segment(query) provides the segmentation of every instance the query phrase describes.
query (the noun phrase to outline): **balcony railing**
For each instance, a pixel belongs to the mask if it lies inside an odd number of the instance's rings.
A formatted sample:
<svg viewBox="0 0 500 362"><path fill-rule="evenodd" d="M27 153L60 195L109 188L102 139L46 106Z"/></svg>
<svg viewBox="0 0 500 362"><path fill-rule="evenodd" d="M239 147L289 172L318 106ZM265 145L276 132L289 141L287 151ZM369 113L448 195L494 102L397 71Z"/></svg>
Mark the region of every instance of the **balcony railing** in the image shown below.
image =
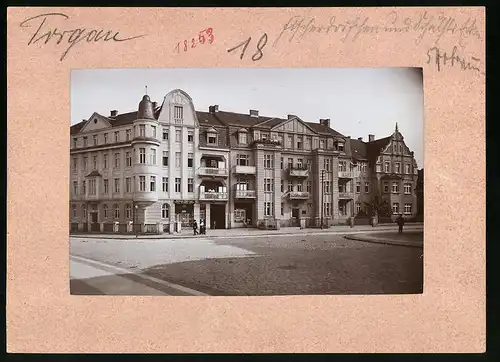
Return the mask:
<svg viewBox="0 0 500 362"><path fill-rule="evenodd" d="M352 199L354 195L353 194L352 192L343 191L339 191L339 198L342 199Z"/></svg>
<svg viewBox="0 0 500 362"><path fill-rule="evenodd" d="M289 167L289 173L290 177L305 177L305 178L309 176L309 171L307 167Z"/></svg>
<svg viewBox="0 0 500 362"><path fill-rule="evenodd" d="M240 199L249 198L256 198L256 191L254 190L235 190L235 197Z"/></svg>
<svg viewBox="0 0 500 362"><path fill-rule="evenodd" d="M200 167L198 170L198 174L201 176L212 176L227 177L228 175L228 170L225 168L205 167Z"/></svg>
<svg viewBox="0 0 500 362"><path fill-rule="evenodd" d="M359 177L360 172L358 171L338 171L338 177L341 178L345 178L350 179L354 178Z"/></svg>
<svg viewBox="0 0 500 362"><path fill-rule="evenodd" d="M204 191L206 192L200 192L199 197L200 200L218 200L227 201L228 199L228 193L226 192Z"/></svg>
<svg viewBox="0 0 500 362"><path fill-rule="evenodd" d="M288 193L288 198L292 200L301 200L308 199L309 197L309 192L304 192L292 191Z"/></svg>
<svg viewBox="0 0 500 362"><path fill-rule="evenodd" d="M234 173L237 174L244 174L255 175L256 173L256 168L255 166L239 165L235 165L234 168Z"/></svg>

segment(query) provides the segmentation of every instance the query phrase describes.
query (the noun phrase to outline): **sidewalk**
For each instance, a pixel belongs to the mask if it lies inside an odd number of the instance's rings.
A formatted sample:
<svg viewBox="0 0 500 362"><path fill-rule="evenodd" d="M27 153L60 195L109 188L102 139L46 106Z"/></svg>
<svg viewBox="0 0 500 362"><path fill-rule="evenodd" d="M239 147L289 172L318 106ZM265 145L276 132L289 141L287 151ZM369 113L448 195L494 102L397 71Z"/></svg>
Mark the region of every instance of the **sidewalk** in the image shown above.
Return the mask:
<svg viewBox="0 0 500 362"><path fill-rule="evenodd" d="M96 234L92 233L70 234L71 238L119 239L123 240L132 239L170 239L193 238L224 238L247 237L259 237L281 235L334 234L371 233L375 233L387 231L397 231L397 225L391 224L382 224L374 227L367 225L350 227L348 226L334 226L327 229L311 228L301 229L297 227L284 227L279 230L262 230L254 228L219 229L211 230L207 230L207 235L193 235L193 231L187 229L178 233L155 235L149 235L111 234ZM423 230L423 223L417 223L404 226L406 230L413 230L418 231Z"/></svg>
<svg viewBox="0 0 500 362"><path fill-rule="evenodd" d="M417 230L410 228L409 230L405 225L405 232L402 234L398 234L397 231L392 232L378 233L363 233L352 235L346 235L345 238L347 239L389 245L405 246L410 247L423 248L423 230Z"/></svg>

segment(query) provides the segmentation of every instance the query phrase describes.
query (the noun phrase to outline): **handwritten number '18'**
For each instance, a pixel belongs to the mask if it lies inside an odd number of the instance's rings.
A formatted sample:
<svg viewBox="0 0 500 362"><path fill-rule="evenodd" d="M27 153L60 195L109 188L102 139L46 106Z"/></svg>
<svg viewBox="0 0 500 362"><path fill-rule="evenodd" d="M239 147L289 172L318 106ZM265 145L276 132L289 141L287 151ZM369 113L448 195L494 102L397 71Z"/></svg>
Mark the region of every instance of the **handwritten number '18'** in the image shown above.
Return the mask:
<svg viewBox="0 0 500 362"><path fill-rule="evenodd" d="M256 51L252 56L252 60L255 61L259 60L263 57L263 53L262 50L265 46L267 42L267 35L265 32L259 40L256 46L257 50ZM236 46L232 48L227 50L228 53L233 51L243 46L243 47L242 51L240 55L240 59L243 59L244 56L247 48L251 40L251 36L249 38Z"/></svg>

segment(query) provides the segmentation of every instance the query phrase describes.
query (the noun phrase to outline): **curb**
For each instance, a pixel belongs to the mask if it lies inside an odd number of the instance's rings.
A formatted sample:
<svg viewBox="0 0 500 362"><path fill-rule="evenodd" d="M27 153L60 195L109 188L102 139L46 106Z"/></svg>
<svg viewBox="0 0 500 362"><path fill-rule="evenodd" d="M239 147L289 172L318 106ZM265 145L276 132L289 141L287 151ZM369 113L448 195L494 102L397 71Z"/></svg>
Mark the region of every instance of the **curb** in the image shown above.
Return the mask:
<svg viewBox="0 0 500 362"><path fill-rule="evenodd" d="M378 239L369 237L357 236L351 236L347 235L343 237L346 239L353 240L364 242L374 243L386 245L401 246L408 247L419 248L423 249L423 245L419 245L401 242L396 241L387 239Z"/></svg>

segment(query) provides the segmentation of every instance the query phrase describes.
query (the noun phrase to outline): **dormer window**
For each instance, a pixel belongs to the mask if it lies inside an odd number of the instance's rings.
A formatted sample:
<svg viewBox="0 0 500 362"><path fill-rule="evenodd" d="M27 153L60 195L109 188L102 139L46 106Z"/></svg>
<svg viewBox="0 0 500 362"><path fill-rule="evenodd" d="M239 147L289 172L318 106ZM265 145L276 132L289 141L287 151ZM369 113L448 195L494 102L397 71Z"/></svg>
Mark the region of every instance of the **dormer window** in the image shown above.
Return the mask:
<svg viewBox="0 0 500 362"><path fill-rule="evenodd" d="M217 145L218 143L218 133L216 129L212 127L207 132L207 138L206 140L208 145Z"/></svg>
<svg viewBox="0 0 500 362"><path fill-rule="evenodd" d="M246 145L248 142L248 134L246 129L243 128L238 131L238 143L241 145Z"/></svg>
<svg viewBox="0 0 500 362"><path fill-rule="evenodd" d="M337 146L338 147L338 151L343 152L344 152L344 143L339 142Z"/></svg>

